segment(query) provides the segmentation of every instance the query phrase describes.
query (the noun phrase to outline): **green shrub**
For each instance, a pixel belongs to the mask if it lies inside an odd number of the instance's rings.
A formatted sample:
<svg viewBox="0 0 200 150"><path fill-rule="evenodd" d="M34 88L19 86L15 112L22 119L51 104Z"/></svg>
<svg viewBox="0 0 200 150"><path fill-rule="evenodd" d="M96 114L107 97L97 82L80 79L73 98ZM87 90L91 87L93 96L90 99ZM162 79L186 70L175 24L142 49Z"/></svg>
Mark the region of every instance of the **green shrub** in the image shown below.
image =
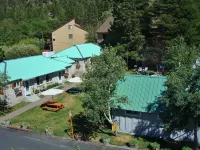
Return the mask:
<svg viewBox="0 0 200 150"><path fill-rule="evenodd" d="M192 150L192 148L186 146L181 149L183 150Z"/></svg>
<svg viewBox="0 0 200 150"><path fill-rule="evenodd" d="M150 75L154 75L156 73L153 71L147 71L147 74Z"/></svg>
<svg viewBox="0 0 200 150"><path fill-rule="evenodd" d="M154 143L150 143L150 147L154 148L152 149L159 148L160 148L160 144L156 142L152 142Z"/></svg>
<svg viewBox="0 0 200 150"><path fill-rule="evenodd" d="M48 89L50 89L59 85L59 83L53 83L55 84L48 85L47 88Z"/></svg>
<svg viewBox="0 0 200 150"><path fill-rule="evenodd" d="M16 44L12 46L5 48L7 47L4 47L5 55L6 59L12 59L24 57L38 55L40 54L40 50L36 45L32 44Z"/></svg>
<svg viewBox="0 0 200 150"><path fill-rule="evenodd" d="M137 139L138 143L137 144L140 149L147 149L149 145L149 142L140 137L138 138Z"/></svg>
<svg viewBox="0 0 200 150"><path fill-rule="evenodd" d="M149 142L145 141L138 141L138 147L141 149L147 149L149 145Z"/></svg>
<svg viewBox="0 0 200 150"><path fill-rule="evenodd" d="M40 93L39 92L39 90L37 89L33 92L36 94Z"/></svg>
<svg viewBox="0 0 200 150"><path fill-rule="evenodd" d="M106 139L110 138L110 136L106 134L104 135L103 135L102 139Z"/></svg>
<svg viewBox="0 0 200 150"><path fill-rule="evenodd" d="M132 145L136 145L138 143L137 139L132 139L128 142Z"/></svg>

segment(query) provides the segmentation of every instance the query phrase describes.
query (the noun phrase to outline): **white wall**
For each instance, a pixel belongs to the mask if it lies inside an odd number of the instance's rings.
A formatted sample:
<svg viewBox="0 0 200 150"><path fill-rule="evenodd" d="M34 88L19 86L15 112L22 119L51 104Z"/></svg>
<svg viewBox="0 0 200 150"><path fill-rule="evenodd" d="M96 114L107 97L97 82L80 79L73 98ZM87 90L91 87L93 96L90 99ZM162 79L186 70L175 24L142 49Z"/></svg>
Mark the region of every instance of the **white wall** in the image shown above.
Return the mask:
<svg viewBox="0 0 200 150"><path fill-rule="evenodd" d="M22 86L20 87L20 81L17 81L19 84L18 83L19 86L15 87L21 90L22 92L22 96L16 96L15 93L14 89L12 89L12 84L7 85L7 89L6 90L4 93L8 98L7 98L9 105L10 106L11 106L15 105L23 100L25 95L24 91L24 87Z"/></svg>
<svg viewBox="0 0 200 150"><path fill-rule="evenodd" d="M130 115L125 114L125 110L118 109L114 111L113 112L113 119L118 121L119 125L119 132L128 133L132 135L142 136L146 136L164 138L170 138L177 141L185 141L192 140L193 138L193 134L190 134L182 131L175 134L171 134L165 131L162 122L159 118L157 114L151 113L146 113L142 112L140 113L141 115L140 116L136 116ZM200 129L198 132L199 140L200 143Z"/></svg>
<svg viewBox="0 0 200 150"><path fill-rule="evenodd" d="M23 81L23 86L25 87L24 90L25 88L25 92L26 96L28 94L32 94L30 95L34 94L35 89L36 90L39 90L44 88L46 89L48 85L50 85L56 83L61 83L66 80L63 75L64 75L64 71L66 70L62 70L62 71L51 73L50 72L49 76L51 79L51 80L47 82L46 79L46 75L40 76L39 79L41 83L38 86L37 82L37 78L30 79L25 81ZM29 92L26 92L25 82L27 81L29 84ZM61 80L59 80L59 72L61 72Z"/></svg>

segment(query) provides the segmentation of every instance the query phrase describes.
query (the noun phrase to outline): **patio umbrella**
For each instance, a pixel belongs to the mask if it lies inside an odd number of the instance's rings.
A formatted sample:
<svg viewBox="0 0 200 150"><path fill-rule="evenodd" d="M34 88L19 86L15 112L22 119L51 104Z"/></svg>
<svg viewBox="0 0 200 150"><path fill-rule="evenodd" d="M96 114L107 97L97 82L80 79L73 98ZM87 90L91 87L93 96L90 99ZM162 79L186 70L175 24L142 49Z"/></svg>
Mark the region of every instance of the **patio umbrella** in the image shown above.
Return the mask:
<svg viewBox="0 0 200 150"><path fill-rule="evenodd" d="M52 100L53 98L53 96L58 94L62 94L64 90L56 89L51 89L47 90L41 93L43 95L52 95Z"/></svg>
<svg viewBox="0 0 200 150"><path fill-rule="evenodd" d="M80 77L76 77L66 80L72 83L79 83L83 82Z"/></svg>

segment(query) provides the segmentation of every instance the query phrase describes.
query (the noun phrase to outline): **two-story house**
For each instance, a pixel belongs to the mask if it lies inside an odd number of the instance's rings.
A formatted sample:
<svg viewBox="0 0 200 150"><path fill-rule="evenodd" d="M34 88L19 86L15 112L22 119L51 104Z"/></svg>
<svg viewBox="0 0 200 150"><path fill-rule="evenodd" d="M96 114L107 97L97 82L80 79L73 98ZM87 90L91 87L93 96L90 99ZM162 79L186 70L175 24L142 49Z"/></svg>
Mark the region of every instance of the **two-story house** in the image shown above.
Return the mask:
<svg viewBox="0 0 200 150"><path fill-rule="evenodd" d="M109 30L114 21L114 17L110 16L111 17L108 17L105 21L99 28L96 32L97 34L97 43L99 44L105 40L109 33Z"/></svg>
<svg viewBox="0 0 200 150"><path fill-rule="evenodd" d="M76 24L75 19L73 19L71 20L65 24L58 28L52 32L52 47L54 52L57 53L65 49L77 44L83 44L87 41L86 40L87 31L83 30L80 25Z"/></svg>

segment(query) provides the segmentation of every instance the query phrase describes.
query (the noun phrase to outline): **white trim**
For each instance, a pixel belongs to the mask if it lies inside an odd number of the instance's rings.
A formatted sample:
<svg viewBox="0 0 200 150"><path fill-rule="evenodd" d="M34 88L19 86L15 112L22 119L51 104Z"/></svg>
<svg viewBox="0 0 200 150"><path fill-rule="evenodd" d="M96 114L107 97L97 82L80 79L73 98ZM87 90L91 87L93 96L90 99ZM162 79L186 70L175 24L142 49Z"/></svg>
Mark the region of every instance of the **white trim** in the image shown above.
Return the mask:
<svg viewBox="0 0 200 150"><path fill-rule="evenodd" d="M133 111L131 112L136 112L140 114L130 114L126 112L129 111L130 111L132 110L125 110L125 115L132 116L141 117L141 112L135 111Z"/></svg>

